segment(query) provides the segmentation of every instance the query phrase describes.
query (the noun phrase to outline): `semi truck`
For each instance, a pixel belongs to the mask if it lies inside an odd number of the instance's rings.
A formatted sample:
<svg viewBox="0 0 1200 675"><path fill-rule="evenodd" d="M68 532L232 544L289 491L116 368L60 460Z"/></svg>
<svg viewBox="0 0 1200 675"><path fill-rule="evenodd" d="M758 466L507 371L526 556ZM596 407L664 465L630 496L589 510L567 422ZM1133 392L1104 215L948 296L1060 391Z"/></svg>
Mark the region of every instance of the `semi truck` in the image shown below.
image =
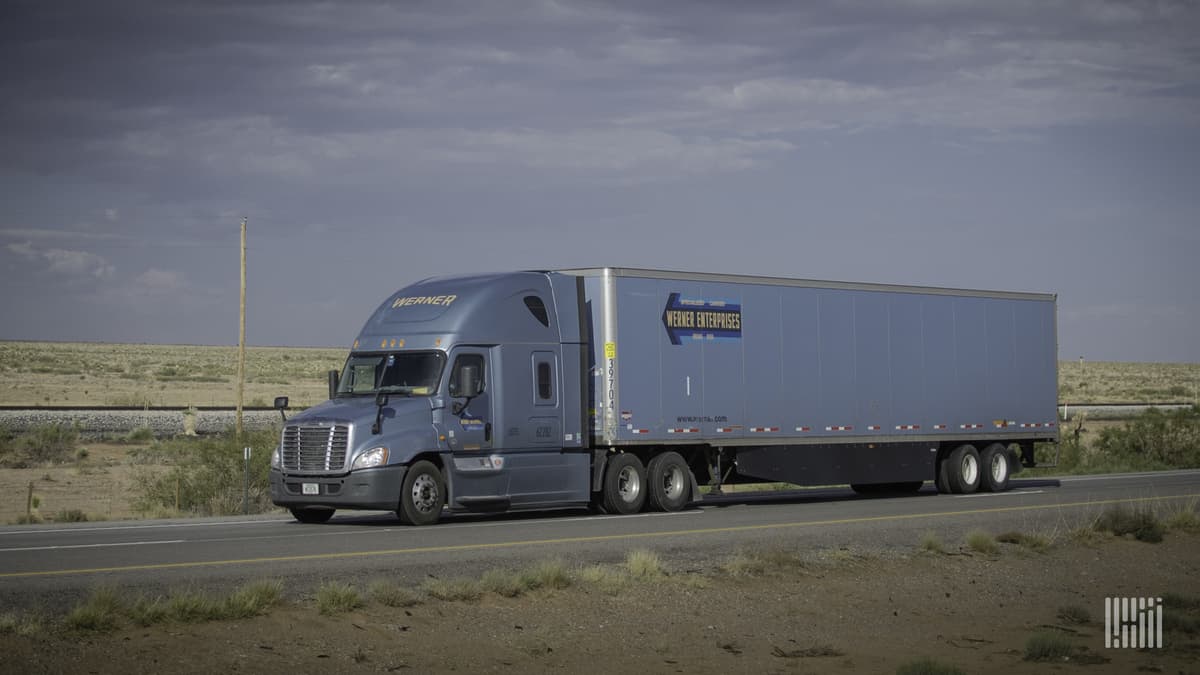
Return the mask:
<svg viewBox="0 0 1200 675"><path fill-rule="evenodd" d="M679 510L728 484L756 482L849 486L862 494L916 492L929 480L942 492L1002 491L1021 466L1034 466L1034 444L1058 441L1056 295L606 267L438 277L419 281L385 298L355 337L342 371L329 371L329 400L286 419L270 465L271 499L304 523L324 523L339 509L389 510L409 525L435 524L446 512L486 512L587 507L615 514Z"/></svg>

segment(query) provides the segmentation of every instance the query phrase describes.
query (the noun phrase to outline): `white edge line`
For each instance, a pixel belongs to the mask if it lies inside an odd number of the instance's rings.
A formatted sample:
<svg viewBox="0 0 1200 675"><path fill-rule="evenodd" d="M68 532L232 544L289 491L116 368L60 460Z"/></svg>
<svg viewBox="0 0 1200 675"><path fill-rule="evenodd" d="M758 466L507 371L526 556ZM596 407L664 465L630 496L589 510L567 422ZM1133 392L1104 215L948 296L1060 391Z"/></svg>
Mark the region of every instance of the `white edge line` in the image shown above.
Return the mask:
<svg viewBox="0 0 1200 675"><path fill-rule="evenodd" d="M955 495L956 498L969 498L992 497L998 497L1013 496L1044 493L1044 490L1022 490L1020 491L1009 491L997 493L981 493L962 495Z"/></svg>
<svg viewBox="0 0 1200 675"><path fill-rule="evenodd" d="M162 540L158 541L124 542L71 545L57 545L33 547L9 548L0 549L0 553L31 551L37 551L71 549L94 548L150 545L159 545L184 543L186 540Z"/></svg>

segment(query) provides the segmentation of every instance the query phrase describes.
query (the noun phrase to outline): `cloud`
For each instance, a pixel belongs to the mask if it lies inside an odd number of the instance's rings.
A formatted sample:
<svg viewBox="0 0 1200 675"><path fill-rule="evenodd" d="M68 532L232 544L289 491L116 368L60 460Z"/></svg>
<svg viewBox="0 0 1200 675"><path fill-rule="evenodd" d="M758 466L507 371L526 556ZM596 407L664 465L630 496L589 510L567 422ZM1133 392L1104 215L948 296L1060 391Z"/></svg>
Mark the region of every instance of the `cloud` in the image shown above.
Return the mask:
<svg viewBox="0 0 1200 675"><path fill-rule="evenodd" d="M103 279L112 278L116 268L107 259L91 252L58 248L36 248L31 241L18 242L6 245L6 249L30 261L39 261L45 263L45 271L69 280L84 278Z"/></svg>
<svg viewBox="0 0 1200 675"><path fill-rule="evenodd" d="M149 293L166 293L176 291L184 287L185 283L183 276L178 272L154 268L150 268L135 279L135 286L138 291Z"/></svg>
<svg viewBox="0 0 1200 675"><path fill-rule="evenodd" d="M7 249L29 260L35 260L38 256L36 251L30 241L15 243L11 243L6 246Z"/></svg>

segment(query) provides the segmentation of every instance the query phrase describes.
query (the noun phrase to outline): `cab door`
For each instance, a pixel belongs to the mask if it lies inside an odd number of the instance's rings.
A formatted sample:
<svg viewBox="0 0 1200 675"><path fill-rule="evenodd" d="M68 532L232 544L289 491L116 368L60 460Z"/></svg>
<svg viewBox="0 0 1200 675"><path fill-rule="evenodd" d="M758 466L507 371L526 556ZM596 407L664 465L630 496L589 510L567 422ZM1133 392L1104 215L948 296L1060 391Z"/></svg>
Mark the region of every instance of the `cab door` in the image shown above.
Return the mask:
<svg viewBox="0 0 1200 675"><path fill-rule="evenodd" d="M496 390L495 369L487 349L475 348L459 348L452 353L450 376L448 380L447 441L452 453L451 476L453 507L475 510L505 508L508 503L509 479L510 471L501 458L499 462L493 453L495 412L493 407Z"/></svg>
<svg viewBox="0 0 1200 675"><path fill-rule="evenodd" d="M447 440L453 452L481 452L491 449L493 442L493 416L491 390L491 381L487 350L464 348L456 351L452 364L448 387L451 414L448 420Z"/></svg>

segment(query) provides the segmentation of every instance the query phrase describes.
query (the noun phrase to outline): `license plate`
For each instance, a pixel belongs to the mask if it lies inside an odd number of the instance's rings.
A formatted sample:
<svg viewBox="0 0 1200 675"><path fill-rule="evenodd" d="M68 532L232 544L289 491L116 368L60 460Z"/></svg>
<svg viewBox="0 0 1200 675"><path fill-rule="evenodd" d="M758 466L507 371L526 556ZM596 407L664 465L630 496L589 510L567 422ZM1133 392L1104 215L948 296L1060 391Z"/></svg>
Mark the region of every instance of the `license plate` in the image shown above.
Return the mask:
<svg viewBox="0 0 1200 675"><path fill-rule="evenodd" d="M302 483L302 494L307 495L320 495L319 484L315 483Z"/></svg>

